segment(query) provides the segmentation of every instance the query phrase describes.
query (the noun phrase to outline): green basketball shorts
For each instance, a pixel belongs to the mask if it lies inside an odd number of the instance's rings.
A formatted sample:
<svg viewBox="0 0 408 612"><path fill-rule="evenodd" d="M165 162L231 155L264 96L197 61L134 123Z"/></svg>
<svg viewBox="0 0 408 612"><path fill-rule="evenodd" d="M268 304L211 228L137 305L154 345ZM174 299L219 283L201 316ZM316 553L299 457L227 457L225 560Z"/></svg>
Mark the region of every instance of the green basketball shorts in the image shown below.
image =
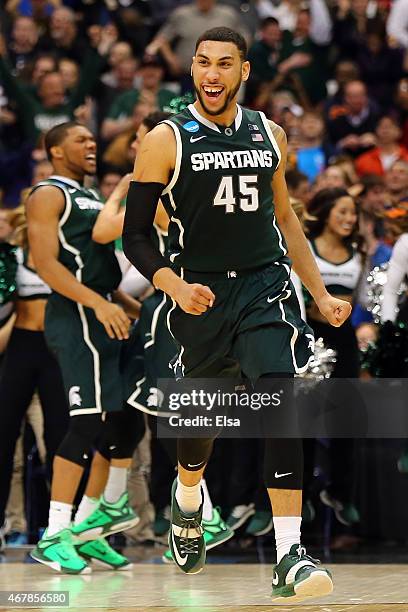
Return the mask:
<svg viewBox="0 0 408 612"><path fill-rule="evenodd" d="M200 316L186 314L174 301L170 308L168 318L169 330L179 345L179 352L173 366L182 369L184 376L201 378L236 377L242 373L253 381L266 373L300 373L306 370L313 355L314 341L313 331L301 317L299 305L290 277L290 268L286 263L276 262L261 269L243 272L229 271L222 273L198 273L185 270L176 271L189 283L198 283L209 286L215 295L215 304Z"/></svg>
<svg viewBox="0 0 408 612"><path fill-rule="evenodd" d="M122 352L125 341L110 339L101 323L97 320L93 310L76 303L54 292L47 302L45 323L45 334L48 346L59 362L70 407L70 415L101 413L121 410L125 399L122 372Z"/></svg>
<svg viewBox="0 0 408 612"><path fill-rule="evenodd" d="M136 381L131 394L127 400L130 405L146 413L151 415L168 417L171 413L162 404L163 394L158 387L157 380L162 379L168 379L173 377L173 372L170 366L170 362L178 352L178 348L167 328L166 321L169 305L164 294L160 291L156 291L152 296L144 300L138 325L144 361L144 371Z"/></svg>

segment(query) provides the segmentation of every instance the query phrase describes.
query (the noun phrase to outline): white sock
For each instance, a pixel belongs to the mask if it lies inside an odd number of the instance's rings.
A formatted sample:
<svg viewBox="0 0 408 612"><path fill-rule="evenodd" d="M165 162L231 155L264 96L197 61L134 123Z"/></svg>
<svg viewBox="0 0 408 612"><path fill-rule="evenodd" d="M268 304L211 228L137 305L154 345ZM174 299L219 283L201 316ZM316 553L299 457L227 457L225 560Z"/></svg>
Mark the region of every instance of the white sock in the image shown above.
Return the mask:
<svg viewBox="0 0 408 612"><path fill-rule="evenodd" d="M110 503L114 503L118 501L127 488L127 483L128 469L126 468L115 467L111 466L109 469L109 474L107 483L104 491L103 496L106 502Z"/></svg>
<svg viewBox="0 0 408 612"><path fill-rule="evenodd" d="M63 529L70 527L73 506L74 505L56 501L51 501L49 511L49 520L47 530L47 535L52 536Z"/></svg>
<svg viewBox="0 0 408 612"><path fill-rule="evenodd" d="M182 483L178 476L177 480L176 499L181 511L190 514L197 512L202 502L201 483L191 486L187 486Z"/></svg>
<svg viewBox="0 0 408 612"><path fill-rule="evenodd" d="M277 563L279 563L283 556L289 553L290 549L293 544L299 544L301 535L301 517L295 516L289 517L275 517L273 518L275 534L275 538L277 551Z"/></svg>
<svg viewBox="0 0 408 612"><path fill-rule="evenodd" d="M99 499L91 497L84 495L81 501L77 511L75 515L74 524L77 525L82 522L90 516L99 505Z"/></svg>
<svg viewBox="0 0 408 612"><path fill-rule="evenodd" d="M208 521L212 519L213 510L213 506L212 502L206 483L205 479L201 479L201 483L203 495L203 520Z"/></svg>

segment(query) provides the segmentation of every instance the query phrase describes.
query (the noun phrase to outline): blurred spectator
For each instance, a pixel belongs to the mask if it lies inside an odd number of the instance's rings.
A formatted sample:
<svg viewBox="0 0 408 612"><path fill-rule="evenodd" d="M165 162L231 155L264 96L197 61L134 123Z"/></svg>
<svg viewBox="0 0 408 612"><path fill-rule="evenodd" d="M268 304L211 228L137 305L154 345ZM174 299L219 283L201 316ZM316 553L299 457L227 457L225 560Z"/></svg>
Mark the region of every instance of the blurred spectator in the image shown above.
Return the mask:
<svg viewBox="0 0 408 612"><path fill-rule="evenodd" d="M346 172L341 166L335 164L327 167L322 174L318 177L317 186L317 191L324 189L328 189L339 188L346 189L349 187L349 183Z"/></svg>
<svg viewBox="0 0 408 612"><path fill-rule="evenodd" d="M65 92L69 95L77 87L79 80L79 68L78 64L74 61L68 58L62 58L58 64L58 71L62 77L62 81Z"/></svg>
<svg viewBox="0 0 408 612"><path fill-rule="evenodd" d="M404 78L399 82L397 91L396 100L397 109L400 114L400 121L402 129L402 144L408 149L408 78Z"/></svg>
<svg viewBox="0 0 408 612"><path fill-rule="evenodd" d="M325 148L323 142L325 127L321 114L309 111L304 114L300 120L300 140L301 144L296 153L296 163L299 170L307 176L310 182L313 182L318 174L320 174L327 164L328 152Z"/></svg>
<svg viewBox="0 0 408 612"><path fill-rule="evenodd" d="M175 96L174 92L161 87L164 74L164 70L162 65L155 57L148 57L143 61L139 71L140 79L140 90L132 89L120 95L115 99L101 128L101 134L104 139L109 140L134 127L134 119L132 115L135 106L139 101L145 101L151 105L152 109L164 110Z"/></svg>
<svg viewBox="0 0 408 612"><path fill-rule="evenodd" d="M196 0L190 4L176 8L171 14L152 42L147 47L145 52L149 55L156 55L160 50L171 74L179 79L183 92L192 89L192 82L190 72L196 41L202 33L208 29L222 25L238 31L248 40L248 34L237 11L230 7L217 4L217 0ZM170 45L174 42L174 50Z"/></svg>
<svg viewBox="0 0 408 612"><path fill-rule="evenodd" d="M393 205L404 203L408 206L408 161L397 160L386 173L385 177L387 189L390 192Z"/></svg>
<svg viewBox="0 0 408 612"><path fill-rule="evenodd" d="M113 45L108 56L108 63L111 69L109 72L105 72L101 79L103 83L114 88L118 88L119 84L118 82L119 78L115 71L127 60L134 60L133 56L132 49L129 43L123 41L119 41Z"/></svg>
<svg viewBox="0 0 408 612"><path fill-rule="evenodd" d="M39 24L47 20L55 8L61 5L61 0L8 0L6 4L6 11L11 14L18 15L16 14L32 17Z"/></svg>
<svg viewBox="0 0 408 612"><path fill-rule="evenodd" d="M134 152L131 145L135 138L134 134L139 128L145 117L155 110L152 100L143 99L134 106L131 118L130 128L125 132L117 136L109 145L103 157L103 162L119 169L124 174L132 171L134 163Z"/></svg>
<svg viewBox="0 0 408 612"><path fill-rule="evenodd" d="M395 0L392 4L387 24L387 31L389 36L398 44L407 49L408 49L408 3L404 0Z"/></svg>
<svg viewBox="0 0 408 612"><path fill-rule="evenodd" d="M356 157L375 145L374 129L378 118L378 112L368 99L366 86L361 80L356 80L345 83L344 90L344 105L342 114L339 112L337 117L328 121L328 129L329 137L333 145L341 151L349 153L352 157Z"/></svg>
<svg viewBox="0 0 408 612"><path fill-rule="evenodd" d="M56 59L51 55L45 54L41 54L36 57L33 65L33 69L31 74L31 78L27 86L34 94L43 76L47 73L53 72L57 71L57 64Z"/></svg>
<svg viewBox="0 0 408 612"><path fill-rule="evenodd" d="M45 73L39 80L37 91L38 97L33 95L23 87L18 79L13 76L8 62L5 58L5 49L0 40L0 76L7 96L16 103L16 109L25 131L26 137L31 139L35 142L41 132L45 132L55 125L72 119L76 108L81 104L92 89L105 62L104 56L92 49L88 50L85 59L81 60L82 67L80 79L78 85L66 100L62 75L58 72ZM101 53L107 53L110 46L114 41L101 37L98 49Z"/></svg>
<svg viewBox="0 0 408 612"><path fill-rule="evenodd" d="M40 45L43 50L50 51L59 58L63 57L67 57L74 60L80 65L86 53L88 46L86 39L78 32L78 28L76 22L76 16L73 10L65 6L63 6L54 10L51 16L49 24L49 34L43 36L40 40Z"/></svg>
<svg viewBox="0 0 408 612"><path fill-rule="evenodd" d="M311 198L311 190L309 181L307 176L301 172L295 169L291 169L286 172L286 181L290 197L295 200L299 201L307 208L309 202Z"/></svg>
<svg viewBox="0 0 408 612"><path fill-rule="evenodd" d="M248 59L251 64L250 80L255 79L258 83L261 81L272 81L275 77L277 73L277 64L280 51L282 36L278 21L272 17L267 17L261 24L258 40L253 43L248 52Z"/></svg>
<svg viewBox="0 0 408 612"><path fill-rule="evenodd" d="M387 191L384 178L377 175L365 175L361 181L361 190L359 196L359 201L361 206L361 210L372 215L382 215L385 209L389 208L391 205L391 199L390 195Z"/></svg>
<svg viewBox="0 0 408 612"><path fill-rule="evenodd" d="M257 10L261 19L271 17L277 20L281 29L284 30L293 31L296 26L297 17L301 2L300 0L281 0L281 2L276 2L272 0L258 0L257 5Z"/></svg>
<svg viewBox="0 0 408 612"><path fill-rule="evenodd" d="M369 0L338 0L336 12L333 25L333 31L334 41L337 47L339 58L344 59L354 59L358 46L364 43L369 26L373 20L380 21L380 17L376 15L376 3Z"/></svg>
<svg viewBox="0 0 408 612"><path fill-rule="evenodd" d="M326 95L326 81L328 77L327 54L327 46L330 42L331 32L331 25L330 18L326 4L320 0L315 0L310 4L310 9L301 9L298 14L294 31L284 31L282 41L282 47L278 69L279 73L294 83L295 90L303 89L309 104L316 104L322 101ZM317 6L319 10L312 10Z"/></svg>
<svg viewBox="0 0 408 612"><path fill-rule="evenodd" d="M107 169L102 176L99 183L99 190L104 200L107 200L118 184L123 175L114 169Z"/></svg>
<svg viewBox="0 0 408 612"><path fill-rule="evenodd" d="M53 172L52 164L46 159L42 160L44 161L39 161L34 165L32 173L31 185L33 186L42 181L50 177Z"/></svg>
<svg viewBox="0 0 408 612"><path fill-rule="evenodd" d="M360 176L367 174L371 174L384 175L387 170L399 159L408 160L408 150L403 146L399 144L401 137L401 130L397 121L392 116L384 116L378 122L375 131L377 146L357 158L355 164L357 172Z"/></svg>
<svg viewBox="0 0 408 612"><path fill-rule="evenodd" d="M21 73L34 58L36 53L39 35L37 26L35 22L31 17L19 16L14 21L11 37L11 41L8 48L8 56L11 64L17 73Z"/></svg>
<svg viewBox="0 0 408 612"><path fill-rule="evenodd" d="M335 67L334 80L328 81L328 90L331 95L324 101L324 114L326 121L329 119L335 119L340 114L344 113L344 87L346 83L357 80L360 78L358 66L354 62L347 60L342 60L337 63Z"/></svg>
<svg viewBox="0 0 408 612"><path fill-rule="evenodd" d="M383 111L387 111L392 103L394 93L396 84L403 75L403 69L404 53L402 49L389 48L386 38L385 26L382 22L378 23L376 22L368 26L365 40L361 43L357 45L355 60L359 68L361 81L364 81L367 87L369 96L376 101Z"/></svg>

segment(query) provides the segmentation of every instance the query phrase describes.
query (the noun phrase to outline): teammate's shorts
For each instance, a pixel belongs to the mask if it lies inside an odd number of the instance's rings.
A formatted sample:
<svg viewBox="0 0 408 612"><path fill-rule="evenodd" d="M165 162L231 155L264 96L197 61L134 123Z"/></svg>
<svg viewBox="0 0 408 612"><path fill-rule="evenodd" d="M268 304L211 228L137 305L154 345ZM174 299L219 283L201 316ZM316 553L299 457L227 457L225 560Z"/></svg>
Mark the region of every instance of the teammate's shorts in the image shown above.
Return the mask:
<svg viewBox="0 0 408 612"><path fill-rule="evenodd" d="M253 381L266 373L300 373L306 370L309 362L313 355L314 341L313 331L301 318L300 309L293 285L290 280L290 269L287 263L276 263L254 271L227 271L223 273L198 273L185 270L177 271L189 283L198 283L209 286L215 295L215 304L200 316L186 314L177 304L173 303L168 316L169 330L181 346L175 365L182 368L184 376L213 378L221 376L236 377L242 373Z"/></svg>
<svg viewBox="0 0 408 612"><path fill-rule="evenodd" d="M138 327L144 360L144 370L142 374L134 383L132 392L127 400L130 405L148 414L167 417L171 414L162 403L163 395L156 382L160 379L170 379L174 376L170 363L178 352L178 348L167 328L166 321L169 306L165 296L161 291L157 291L143 302Z"/></svg>
<svg viewBox="0 0 408 612"><path fill-rule="evenodd" d="M123 376L123 350L127 342L109 338L103 325L97 320L94 311L57 294L52 294L47 303L45 322L45 336L49 347L58 360L61 370L65 389L70 407L70 415L101 413L121 410L126 397L126 386Z"/></svg>

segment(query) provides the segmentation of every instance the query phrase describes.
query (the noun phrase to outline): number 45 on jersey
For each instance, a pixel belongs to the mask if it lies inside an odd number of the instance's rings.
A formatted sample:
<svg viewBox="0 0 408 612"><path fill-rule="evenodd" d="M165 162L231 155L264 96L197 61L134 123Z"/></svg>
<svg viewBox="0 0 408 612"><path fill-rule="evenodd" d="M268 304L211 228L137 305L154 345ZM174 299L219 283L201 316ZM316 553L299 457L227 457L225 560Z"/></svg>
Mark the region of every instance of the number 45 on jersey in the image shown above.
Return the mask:
<svg viewBox="0 0 408 612"><path fill-rule="evenodd" d="M246 212L256 211L259 207L258 188L257 183L259 178L255 175L239 175L239 191L238 196L234 194L233 176L223 176L220 183L213 201L213 205L218 206L225 206L225 213L235 213L237 205L242 210Z"/></svg>

